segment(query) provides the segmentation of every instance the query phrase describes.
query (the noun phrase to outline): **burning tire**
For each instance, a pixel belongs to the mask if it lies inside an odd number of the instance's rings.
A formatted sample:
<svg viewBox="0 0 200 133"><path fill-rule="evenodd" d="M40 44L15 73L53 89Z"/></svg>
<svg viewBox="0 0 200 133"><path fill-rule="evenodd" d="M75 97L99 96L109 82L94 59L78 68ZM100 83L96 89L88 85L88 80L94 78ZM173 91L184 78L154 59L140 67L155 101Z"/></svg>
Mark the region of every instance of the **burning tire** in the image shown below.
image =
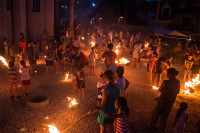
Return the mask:
<svg viewBox="0 0 200 133"><path fill-rule="evenodd" d="M28 98L25 103L27 107L32 108L41 108L47 106L49 103L49 98L44 96L35 96Z"/></svg>

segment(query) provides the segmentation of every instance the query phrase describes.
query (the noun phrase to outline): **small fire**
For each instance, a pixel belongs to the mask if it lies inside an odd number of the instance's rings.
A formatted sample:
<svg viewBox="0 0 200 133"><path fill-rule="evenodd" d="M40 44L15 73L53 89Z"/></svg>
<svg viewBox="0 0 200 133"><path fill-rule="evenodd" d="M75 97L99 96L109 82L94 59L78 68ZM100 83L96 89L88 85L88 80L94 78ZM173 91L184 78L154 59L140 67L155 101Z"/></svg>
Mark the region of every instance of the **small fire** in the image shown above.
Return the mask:
<svg viewBox="0 0 200 133"><path fill-rule="evenodd" d="M70 101L69 108L73 108L71 107L78 105L78 101L77 103L76 99L70 97L66 97L68 98L68 101Z"/></svg>
<svg viewBox="0 0 200 133"><path fill-rule="evenodd" d="M69 77L69 73L70 72L66 73L65 78L66 81Z"/></svg>
<svg viewBox="0 0 200 133"><path fill-rule="evenodd" d="M116 60L115 59L115 63L118 64L120 62Z"/></svg>
<svg viewBox="0 0 200 133"><path fill-rule="evenodd" d="M152 86L152 87L154 90L158 90L160 88L156 86Z"/></svg>
<svg viewBox="0 0 200 133"><path fill-rule="evenodd" d="M118 52L119 52L117 48L115 51L115 52L118 56Z"/></svg>
<svg viewBox="0 0 200 133"><path fill-rule="evenodd" d="M23 70L19 69L19 73L22 73L22 71Z"/></svg>
<svg viewBox="0 0 200 133"><path fill-rule="evenodd" d="M91 42L93 48L95 46L95 42Z"/></svg>
<svg viewBox="0 0 200 133"><path fill-rule="evenodd" d="M123 57L119 59L119 64L126 64L130 63L130 61Z"/></svg>
<svg viewBox="0 0 200 133"><path fill-rule="evenodd" d="M52 133L60 133L56 127L52 125L47 125L49 128L49 132Z"/></svg>
<svg viewBox="0 0 200 133"><path fill-rule="evenodd" d="M195 89L194 88L195 86L200 84L199 78L199 74L197 74L196 78L193 78L192 81L185 82L185 85L184 86L186 90L182 93L187 94L192 94L190 93L194 91L190 91Z"/></svg>
<svg viewBox="0 0 200 133"><path fill-rule="evenodd" d="M7 67L8 67L8 63L7 63L6 59L1 56L0 57L0 61Z"/></svg>
<svg viewBox="0 0 200 133"><path fill-rule="evenodd" d="M85 38L83 37L80 38L83 40L85 40Z"/></svg>
<svg viewBox="0 0 200 133"><path fill-rule="evenodd" d="M149 45L148 41L144 46L145 46L146 49Z"/></svg>

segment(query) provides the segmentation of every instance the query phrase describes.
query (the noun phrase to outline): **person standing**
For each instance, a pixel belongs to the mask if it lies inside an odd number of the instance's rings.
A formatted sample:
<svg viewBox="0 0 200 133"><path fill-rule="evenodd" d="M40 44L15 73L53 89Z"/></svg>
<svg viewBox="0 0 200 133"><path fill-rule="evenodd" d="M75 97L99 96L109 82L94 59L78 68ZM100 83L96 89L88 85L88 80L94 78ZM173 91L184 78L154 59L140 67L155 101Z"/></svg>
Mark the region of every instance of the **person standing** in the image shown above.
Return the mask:
<svg viewBox="0 0 200 133"><path fill-rule="evenodd" d="M34 51L31 41L30 43L29 41L28 46L26 49L26 53L28 57L28 59L30 66L30 74L33 75L34 68L34 64L35 58Z"/></svg>
<svg viewBox="0 0 200 133"><path fill-rule="evenodd" d="M49 42L48 45L48 49L45 50L45 54L46 68L46 72L47 74L50 68L52 72L54 60L54 51L52 42Z"/></svg>
<svg viewBox="0 0 200 133"><path fill-rule="evenodd" d="M45 31L44 31L41 37L41 50L44 51L46 46L47 40L47 36Z"/></svg>
<svg viewBox="0 0 200 133"><path fill-rule="evenodd" d="M23 33L20 33L19 38L19 42L21 49L22 47L23 53L25 51L26 45L25 39Z"/></svg>
<svg viewBox="0 0 200 133"><path fill-rule="evenodd" d="M136 63L136 68L139 68L139 58L142 45L142 43L140 42L136 44L135 43L133 50L132 54L133 53L132 57L133 55L133 67Z"/></svg>
<svg viewBox="0 0 200 133"><path fill-rule="evenodd" d="M96 39L96 43L98 46L98 50L99 56L101 56L101 52L103 43L103 39L102 39L100 34L98 34L98 37Z"/></svg>
<svg viewBox="0 0 200 133"><path fill-rule="evenodd" d="M179 72L174 68L171 68L167 70L167 76L168 80L164 80L162 84L159 89L160 93L161 93L159 98L158 99L157 103L152 113L150 124L150 127L152 131L156 131L156 125L158 121L159 117L160 118L160 122L159 129L160 132L165 132L166 128L167 120L172 108L177 96L177 95L180 91L180 81L175 77L177 76Z"/></svg>
<svg viewBox="0 0 200 133"><path fill-rule="evenodd" d="M8 45L7 38L4 37L3 40L3 44L4 48L5 58L8 58Z"/></svg>
<svg viewBox="0 0 200 133"><path fill-rule="evenodd" d="M62 53L63 49L62 51L62 45L58 45L56 49L56 55L55 53L56 57L55 55L56 63L56 74L60 74L60 70L62 58Z"/></svg>

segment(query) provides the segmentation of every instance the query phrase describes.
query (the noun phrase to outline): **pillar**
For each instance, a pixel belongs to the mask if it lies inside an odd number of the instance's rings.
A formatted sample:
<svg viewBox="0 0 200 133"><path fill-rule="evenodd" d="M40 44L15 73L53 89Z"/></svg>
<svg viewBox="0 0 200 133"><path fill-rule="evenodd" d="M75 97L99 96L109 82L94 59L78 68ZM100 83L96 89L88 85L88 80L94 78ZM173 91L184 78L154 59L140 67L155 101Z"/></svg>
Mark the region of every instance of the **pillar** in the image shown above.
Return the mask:
<svg viewBox="0 0 200 133"><path fill-rule="evenodd" d="M73 25L74 21L74 10L75 0L70 0L70 6L69 19L69 29L68 27L69 33L69 37L73 37L74 35L74 29Z"/></svg>

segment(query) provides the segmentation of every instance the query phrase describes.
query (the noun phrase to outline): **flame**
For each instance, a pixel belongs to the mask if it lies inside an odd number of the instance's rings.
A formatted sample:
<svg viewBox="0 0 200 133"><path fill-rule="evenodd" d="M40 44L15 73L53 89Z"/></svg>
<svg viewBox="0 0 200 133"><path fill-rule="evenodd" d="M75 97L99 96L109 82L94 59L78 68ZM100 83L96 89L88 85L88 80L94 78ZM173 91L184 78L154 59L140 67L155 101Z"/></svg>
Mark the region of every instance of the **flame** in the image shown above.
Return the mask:
<svg viewBox="0 0 200 133"><path fill-rule="evenodd" d="M43 57L46 58L46 56Z"/></svg>
<svg viewBox="0 0 200 133"><path fill-rule="evenodd" d="M22 73L22 71L23 70L19 69L19 73Z"/></svg>
<svg viewBox="0 0 200 133"><path fill-rule="evenodd" d="M49 132L52 133L60 133L56 127L52 125L47 125L49 128Z"/></svg>
<svg viewBox="0 0 200 133"><path fill-rule="evenodd" d="M119 52L117 48L115 51L115 52L118 56L118 52Z"/></svg>
<svg viewBox="0 0 200 133"><path fill-rule="evenodd" d="M8 67L8 63L7 63L6 59L1 56L0 57L0 61L7 67Z"/></svg>
<svg viewBox="0 0 200 133"><path fill-rule="evenodd" d="M115 60L115 62L117 65L119 61Z"/></svg>
<svg viewBox="0 0 200 133"><path fill-rule="evenodd" d="M70 97L66 97L68 98L68 101L70 101L69 108L71 108L79 103L76 101L76 99Z"/></svg>
<svg viewBox="0 0 200 133"><path fill-rule="evenodd" d="M83 37L80 38L83 40L85 40L85 38Z"/></svg>
<svg viewBox="0 0 200 133"><path fill-rule="evenodd" d="M92 41L91 43L93 48L95 46L95 42Z"/></svg>
<svg viewBox="0 0 200 133"><path fill-rule="evenodd" d="M70 72L66 73L65 78L66 81L69 77L69 73Z"/></svg>
<svg viewBox="0 0 200 133"><path fill-rule="evenodd" d="M195 89L194 88L195 86L200 84L199 78L199 74L196 74L198 75L194 78L192 78L192 81L185 82L185 85L184 86L186 90L185 89L184 94L191 94L189 88Z"/></svg>
<svg viewBox="0 0 200 133"><path fill-rule="evenodd" d="M160 88L156 86L152 86L152 87L154 90L158 90Z"/></svg>
<svg viewBox="0 0 200 133"><path fill-rule="evenodd" d="M145 46L146 49L149 45L148 41L144 46Z"/></svg>
<svg viewBox="0 0 200 133"><path fill-rule="evenodd" d="M126 64L130 63L130 61L123 57L119 59L119 64Z"/></svg>

